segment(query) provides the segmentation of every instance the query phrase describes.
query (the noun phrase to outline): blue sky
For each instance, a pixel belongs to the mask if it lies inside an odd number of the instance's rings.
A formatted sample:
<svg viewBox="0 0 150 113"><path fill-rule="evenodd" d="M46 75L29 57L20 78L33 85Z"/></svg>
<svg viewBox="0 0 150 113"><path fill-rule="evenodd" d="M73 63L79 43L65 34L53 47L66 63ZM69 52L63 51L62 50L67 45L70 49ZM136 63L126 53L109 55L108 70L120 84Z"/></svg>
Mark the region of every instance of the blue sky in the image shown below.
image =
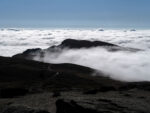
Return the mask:
<svg viewBox="0 0 150 113"><path fill-rule="evenodd" d="M0 27L115 27L146 27L150 27L150 0L0 0Z"/></svg>

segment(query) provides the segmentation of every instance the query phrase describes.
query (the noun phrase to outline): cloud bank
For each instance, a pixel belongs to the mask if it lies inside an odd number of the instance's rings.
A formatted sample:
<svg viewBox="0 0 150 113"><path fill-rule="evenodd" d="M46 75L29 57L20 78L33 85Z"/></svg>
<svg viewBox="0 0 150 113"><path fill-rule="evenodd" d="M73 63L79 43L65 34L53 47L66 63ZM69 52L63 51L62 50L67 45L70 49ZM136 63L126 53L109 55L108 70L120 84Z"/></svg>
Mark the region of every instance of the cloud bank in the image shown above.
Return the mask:
<svg viewBox="0 0 150 113"><path fill-rule="evenodd" d="M98 70L103 72L112 78L119 80L126 81L150 81L150 70L149 72L150 66L150 52L145 51L133 52L122 51L114 52L107 51L106 49L97 47L99 48L81 49L65 49L61 52L49 53L49 52L44 55L44 58L41 59L39 56L37 56L33 59L35 60L52 63L72 63L90 67Z"/></svg>
<svg viewBox="0 0 150 113"><path fill-rule="evenodd" d="M100 48L83 49L77 50L70 50L66 49L64 50L60 53L47 53L44 58L43 61L53 63L73 63L88 66L93 68L104 72L108 74L113 78L122 80L133 81L150 81L150 70L149 72L150 66L150 30L139 30L135 31L125 30L110 30L88 29L0 29L0 56L11 56L24 51L27 49L34 48L40 48L44 49L54 45L58 45L59 44L64 40L70 38L74 39L91 40L97 40L104 41L125 47L130 47L142 49L144 50L139 52L134 53L128 52L120 52L122 51L114 52L110 52L104 49ZM35 60L40 60L37 56Z"/></svg>
<svg viewBox="0 0 150 113"><path fill-rule="evenodd" d="M0 56L11 56L24 51L27 49L34 48L40 48L44 49L54 45L60 44L63 40L70 38L74 39L91 40L104 41L118 45L126 47L132 47L142 49L150 49L150 30L139 30L135 31L125 30L106 30L102 31L98 29L0 29Z"/></svg>

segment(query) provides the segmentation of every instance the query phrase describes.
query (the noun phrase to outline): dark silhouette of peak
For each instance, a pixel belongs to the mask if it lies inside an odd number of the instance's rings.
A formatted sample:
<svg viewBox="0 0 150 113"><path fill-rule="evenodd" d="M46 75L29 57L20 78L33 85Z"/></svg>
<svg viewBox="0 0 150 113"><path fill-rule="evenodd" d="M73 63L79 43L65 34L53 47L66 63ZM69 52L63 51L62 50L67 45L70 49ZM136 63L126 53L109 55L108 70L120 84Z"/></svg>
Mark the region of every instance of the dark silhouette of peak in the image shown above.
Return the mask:
<svg viewBox="0 0 150 113"><path fill-rule="evenodd" d="M101 46L118 46L110 43L109 43L101 41L95 41L81 40L69 39L67 39L63 41L59 46L63 47L74 48L87 48Z"/></svg>

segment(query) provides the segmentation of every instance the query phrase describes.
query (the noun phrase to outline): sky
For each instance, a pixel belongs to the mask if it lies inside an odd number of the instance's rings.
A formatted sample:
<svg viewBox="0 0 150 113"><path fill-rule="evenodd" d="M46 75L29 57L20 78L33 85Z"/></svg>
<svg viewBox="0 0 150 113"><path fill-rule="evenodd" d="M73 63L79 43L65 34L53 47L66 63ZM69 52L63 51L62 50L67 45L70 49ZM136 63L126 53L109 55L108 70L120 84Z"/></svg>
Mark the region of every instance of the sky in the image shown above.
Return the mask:
<svg viewBox="0 0 150 113"><path fill-rule="evenodd" d="M122 27L142 27L140 28L145 27L150 28L150 21L149 23L150 17L150 0L0 0L0 27L54 27L112 27L117 28Z"/></svg>

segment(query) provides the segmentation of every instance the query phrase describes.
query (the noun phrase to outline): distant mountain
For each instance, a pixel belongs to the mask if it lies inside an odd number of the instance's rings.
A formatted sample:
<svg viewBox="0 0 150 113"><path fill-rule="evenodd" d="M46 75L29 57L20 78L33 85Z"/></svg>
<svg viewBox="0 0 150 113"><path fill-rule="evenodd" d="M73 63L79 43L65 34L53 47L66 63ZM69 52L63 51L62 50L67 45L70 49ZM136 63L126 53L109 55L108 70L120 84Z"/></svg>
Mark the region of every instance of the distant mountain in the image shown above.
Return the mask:
<svg viewBox="0 0 150 113"><path fill-rule="evenodd" d="M14 57L18 58L33 59L36 55L37 57L37 55L42 57L42 55L43 57L45 53L50 52L61 52L62 50L67 48L68 49L78 49L85 48L89 49L87 48L99 47L107 49L109 51L130 51L134 52L139 51L139 49L129 48L122 47L117 45L101 41L96 41L80 40L71 39L67 39L65 40L59 45L55 46L55 45L43 50L39 48L29 49L25 51L24 52L13 56Z"/></svg>

